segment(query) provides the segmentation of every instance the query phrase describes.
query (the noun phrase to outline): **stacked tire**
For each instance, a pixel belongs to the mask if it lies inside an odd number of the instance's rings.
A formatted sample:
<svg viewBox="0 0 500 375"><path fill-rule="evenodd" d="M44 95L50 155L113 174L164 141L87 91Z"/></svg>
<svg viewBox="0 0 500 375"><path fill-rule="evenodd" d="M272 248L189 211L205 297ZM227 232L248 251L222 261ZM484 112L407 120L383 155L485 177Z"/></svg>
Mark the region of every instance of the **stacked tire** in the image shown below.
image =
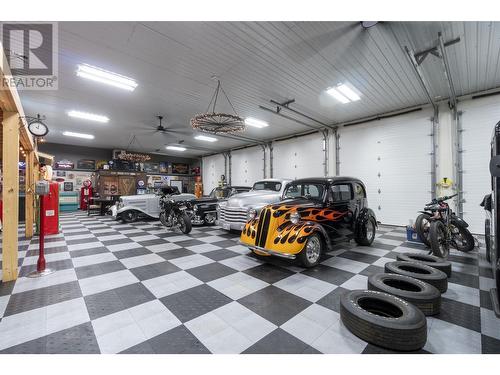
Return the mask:
<svg viewBox="0 0 500 375"><path fill-rule="evenodd" d="M448 282L447 278L451 275L451 263L437 257L419 254L400 254L395 262L386 263L384 270L386 272L372 275L368 279L368 290L356 290L345 293L341 298L340 305L340 313L342 322L353 334L370 343L378 346L397 351L413 351L421 349L425 345L427 338L427 329L426 316L435 315L440 312L441 304L441 294L447 290Z"/></svg>

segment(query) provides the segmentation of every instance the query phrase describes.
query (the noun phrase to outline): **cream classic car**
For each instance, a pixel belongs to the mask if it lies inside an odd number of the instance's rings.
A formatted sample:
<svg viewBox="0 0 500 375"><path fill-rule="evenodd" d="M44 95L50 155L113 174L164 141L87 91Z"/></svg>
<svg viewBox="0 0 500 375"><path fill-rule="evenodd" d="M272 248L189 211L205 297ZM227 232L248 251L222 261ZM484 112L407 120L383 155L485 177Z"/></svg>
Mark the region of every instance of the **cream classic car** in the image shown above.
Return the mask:
<svg viewBox="0 0 500 375"><path fill-rule="evenodd" d="M250 210L254 210L258 212L266 205L279 202L287 184L293 180L290 179L264 179L254 183L252 189L248 192L234 195L224 202L220 202L217 209L218 217L218 223L224 230L236 230L241 231L249 218L249 214Z"/></svg>

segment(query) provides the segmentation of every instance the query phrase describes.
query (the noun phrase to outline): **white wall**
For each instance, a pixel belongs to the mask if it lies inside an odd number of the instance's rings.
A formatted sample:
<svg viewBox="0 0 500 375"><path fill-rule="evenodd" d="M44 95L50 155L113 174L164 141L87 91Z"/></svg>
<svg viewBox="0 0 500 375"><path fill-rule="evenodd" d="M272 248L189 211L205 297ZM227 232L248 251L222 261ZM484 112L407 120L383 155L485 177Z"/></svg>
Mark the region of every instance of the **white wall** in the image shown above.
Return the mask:
<svg viewBox="0 0 500 375"><path fill-rule="evenodd" d="M231 185L251 186L258 180L264 178L264 153L261 146L256 146L231 152Z"/></svg>
<svg viewBox="0 0 500 375"><path fill-rule="evenodd" d="M483 196L490 191L489 174L488 166L491 135L495 124L500 120L500 95L480 99L460 101L458 105L458 110L463 112L462 119L462 126L464 130L462 137L464 151L462 156L464 167L464 197L466 201L464 205L464 219L469 222L474 233L482 233L484 214L479 204ZM295 178L317 176L323 176L324 172L323 159L323 147L321 134L317 134L296 138L286 141L273 143L274 151L273 176ZM445 177L451 178L456 184L457 179L454 156L455 142L455 124L447 104L441 104L439 108L439 123L437 133L437 164L436 177L437 183ZM203 157L203 178L205 191L210 191L210 186L215 186L220 176L224 171L224 158L220 155L216 161L212 160L211 168ZM335 142L332 131L330 131L328 172L329 176L335 176ZM438 196L455 194L457 188L454 184L451 188L435 187ZM266 176L270 178L270 155L268 150L266 154ZM428 140L422 140L422 147L428 148ZM341 175L348 172L341 165ZM427 193L430 187L430 178L428 174L429 186L425 188ZM455 202L451 202L452 208L456 210ZM393 121L399 121L396 116ZM236 167L233 162L233 172ZM406 221L399 224L406 225Z"/></svg>

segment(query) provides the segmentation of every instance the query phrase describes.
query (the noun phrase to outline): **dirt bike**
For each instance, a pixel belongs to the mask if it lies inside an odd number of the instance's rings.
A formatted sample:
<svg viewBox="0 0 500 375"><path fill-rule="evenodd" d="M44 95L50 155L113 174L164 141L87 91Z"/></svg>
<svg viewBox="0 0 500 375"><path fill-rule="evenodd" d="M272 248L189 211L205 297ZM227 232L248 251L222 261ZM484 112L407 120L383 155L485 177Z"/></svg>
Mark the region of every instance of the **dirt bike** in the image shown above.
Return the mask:
<svg viewBox="0 0 500 375"><path fill-rule="evenodd" d="M469 252L473 250L475 246L474 238L467 228L469 225L454 213L446 201L458 195L458 194L435 199L430 204L426 205L426 209L425 213L430 217L424 219L430 222L427 239L430 244L431 251L433 255L443 258L448 258L450 247L456 248L460 252ZM420 230L425 229L420 226Z"/></svg>
<svg viewBox="0 0 500 375"><path fill-rule="evenodd" d="M186 212L185 212L187 208L185 202L179 201L175 201L171 199L170 195L162 195L160 198L160 205L161 211L159 217L160 222L166 227L172 229L178 228L182 233L187 234L191 232L192 228L191 221Z"/></svg>

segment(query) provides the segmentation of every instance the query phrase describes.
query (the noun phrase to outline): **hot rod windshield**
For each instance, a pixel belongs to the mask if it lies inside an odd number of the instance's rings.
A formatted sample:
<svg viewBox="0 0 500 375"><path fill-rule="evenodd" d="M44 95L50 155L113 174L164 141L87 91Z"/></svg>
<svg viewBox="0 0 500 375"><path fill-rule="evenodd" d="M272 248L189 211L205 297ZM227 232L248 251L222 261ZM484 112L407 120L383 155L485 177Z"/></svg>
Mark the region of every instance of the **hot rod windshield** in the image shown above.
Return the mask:
<svg viewBox="0 0 500 375"><path fill-rule="evenodd" d="M259 181L254 184L252 190L267 190L279 192L281 190L281 186L282 186L281 182L271 181Z"/></svg>
<svg viewBox="0 0 500 375"><path fill-rule="evenodd" d="M301 197L313 200L317 200L322 201L326 190L326 185L317 183L309 183L305 182L303 183L292 183L288 185L283 195L283 199L292 198L297 198Z"/></svg>

